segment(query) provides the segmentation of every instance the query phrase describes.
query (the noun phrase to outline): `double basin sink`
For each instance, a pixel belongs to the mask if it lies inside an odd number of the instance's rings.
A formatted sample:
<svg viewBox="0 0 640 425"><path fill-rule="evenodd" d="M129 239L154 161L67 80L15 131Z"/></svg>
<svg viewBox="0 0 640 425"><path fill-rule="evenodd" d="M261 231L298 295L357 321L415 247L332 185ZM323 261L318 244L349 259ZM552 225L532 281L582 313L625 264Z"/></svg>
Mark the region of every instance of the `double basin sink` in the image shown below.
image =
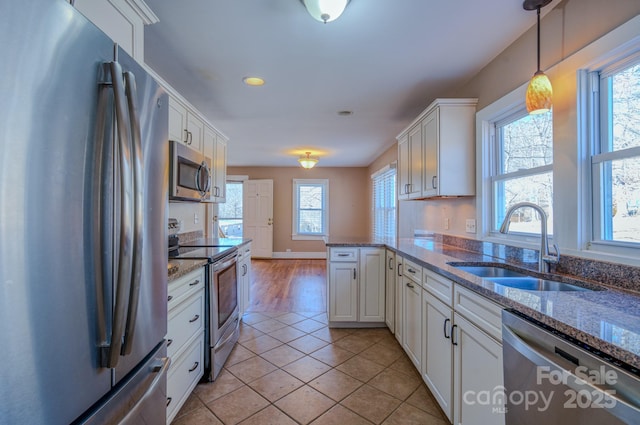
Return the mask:
<svg viewBox="0 0 640 425"><path fill-rule="evenodd" d="M499 285L523 290L538 291L589 291L600 290L600 288L580 282L579 284L564 282L548 278L537 277L529 274L525 271L517 271L502 265L490 264L490 265L474 263L452 262L448 264L462 271L472 274Z"/></svg>

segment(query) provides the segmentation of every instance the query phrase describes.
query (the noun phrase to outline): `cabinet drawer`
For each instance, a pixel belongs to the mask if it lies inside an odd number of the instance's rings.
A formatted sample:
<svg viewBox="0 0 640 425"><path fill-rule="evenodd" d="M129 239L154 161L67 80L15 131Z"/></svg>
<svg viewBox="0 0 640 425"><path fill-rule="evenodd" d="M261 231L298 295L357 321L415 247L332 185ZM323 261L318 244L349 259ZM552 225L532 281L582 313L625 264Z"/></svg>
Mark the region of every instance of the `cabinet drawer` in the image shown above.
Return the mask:
<svg viewBox="0 0 640 425"><path fill-rule="evenodd" d="M167 348L167 354L170 358L174 358L176 354L180 352L186 342L192 338L196 333L201 333L204 328L204 291L200 291L171 310L169 314L167 332L168 347Z"/></svg>
<svg viewBox="0 0 640 425"><path fill-rule="evenodd" d="M453 282L442 276L429 270L424 270L423 279L423 287L433 295L449 306L452 306L453 302Z"/></svg>
<svg viewBox="0 0 640 425"><path fill-rule="evenodd" d="M171 281L168 284L168 308L169 312L175 306L195 292L201 291L204 287L204 266L186 275Z"/></svg>
<svg viewBox="0 0 640 425"><path fill-rule="evenodd" d="M358 257L358 248L330 248L330 261L357 261Z"/></svg>
<svg viewBox="0 0 640 425"><path fill-rule="evenodd" d="M172 420L177 413L179 409L184 403L199 380L203 373L204 338L197 338L189 347L187 351L177 359L175 363L171 365L167 379L167 413L168 423Z"/></svg>
<svg viewBox="0 0 640 425"><path fill-rule="evenodd" d="M454 294L454 309L459 313L478 327L498 341L502 341L502 307L486 298L458 285L455 285Z"/></svg>
<svg viewBox="0 0 640 425"><path fill-rule="evenodd" d="M407 277L412 280L419 285L422 286L422 282L423 270L421 266L414 262L405 258L403 261L402 271L403 275Z"/></svg>

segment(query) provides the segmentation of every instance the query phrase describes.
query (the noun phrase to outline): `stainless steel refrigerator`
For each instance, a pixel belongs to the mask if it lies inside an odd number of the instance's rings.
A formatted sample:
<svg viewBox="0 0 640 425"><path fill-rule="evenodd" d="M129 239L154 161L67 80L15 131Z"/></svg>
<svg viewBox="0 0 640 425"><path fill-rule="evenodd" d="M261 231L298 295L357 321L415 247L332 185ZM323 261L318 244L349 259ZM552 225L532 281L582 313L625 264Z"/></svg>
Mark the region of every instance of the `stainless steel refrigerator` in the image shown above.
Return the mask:
<svg viewBox="0 0 640 425"><path fill-rule="evenodd" d="M166 254L168 97L150 76L113 42L64 0L1 1L0 7L0 424L134 423L158 424L165 422L166 390L167 262Z"/></svg>

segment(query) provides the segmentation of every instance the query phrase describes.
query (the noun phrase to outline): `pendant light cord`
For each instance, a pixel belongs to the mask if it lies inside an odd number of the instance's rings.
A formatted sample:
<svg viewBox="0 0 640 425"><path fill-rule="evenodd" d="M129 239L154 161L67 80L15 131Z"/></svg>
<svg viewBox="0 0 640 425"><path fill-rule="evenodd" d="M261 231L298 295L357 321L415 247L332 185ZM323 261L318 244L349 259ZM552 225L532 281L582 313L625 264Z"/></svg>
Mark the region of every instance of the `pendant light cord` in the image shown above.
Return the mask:
<svg viewBox="0 0 640 425"><path fill-rule="evenodd" d="M541 7L539 4L537 7L537 72L541 72L540 63L540 15Z"/></svg>

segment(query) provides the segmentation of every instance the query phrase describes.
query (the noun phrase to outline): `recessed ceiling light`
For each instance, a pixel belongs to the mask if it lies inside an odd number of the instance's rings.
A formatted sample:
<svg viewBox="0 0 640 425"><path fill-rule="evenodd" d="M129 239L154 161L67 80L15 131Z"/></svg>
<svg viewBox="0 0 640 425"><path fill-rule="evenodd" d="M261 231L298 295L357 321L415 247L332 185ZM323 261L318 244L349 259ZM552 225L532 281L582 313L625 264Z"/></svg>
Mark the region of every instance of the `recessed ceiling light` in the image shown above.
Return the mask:
<svg viewBox="0 0 640 425"><path fill-rule="evenodd" d="M353 115L353 111L345 110L341 110L343 111L339 111L336 113L340 116L348 116Z"/></svg>
<svg viewBox="0 0 640 425"><path fill-rule="evenodd" d="M256 77L244 77L243 80L244 83L250 86L261 86L265 84L265 82L262 78Z"/></svg>

